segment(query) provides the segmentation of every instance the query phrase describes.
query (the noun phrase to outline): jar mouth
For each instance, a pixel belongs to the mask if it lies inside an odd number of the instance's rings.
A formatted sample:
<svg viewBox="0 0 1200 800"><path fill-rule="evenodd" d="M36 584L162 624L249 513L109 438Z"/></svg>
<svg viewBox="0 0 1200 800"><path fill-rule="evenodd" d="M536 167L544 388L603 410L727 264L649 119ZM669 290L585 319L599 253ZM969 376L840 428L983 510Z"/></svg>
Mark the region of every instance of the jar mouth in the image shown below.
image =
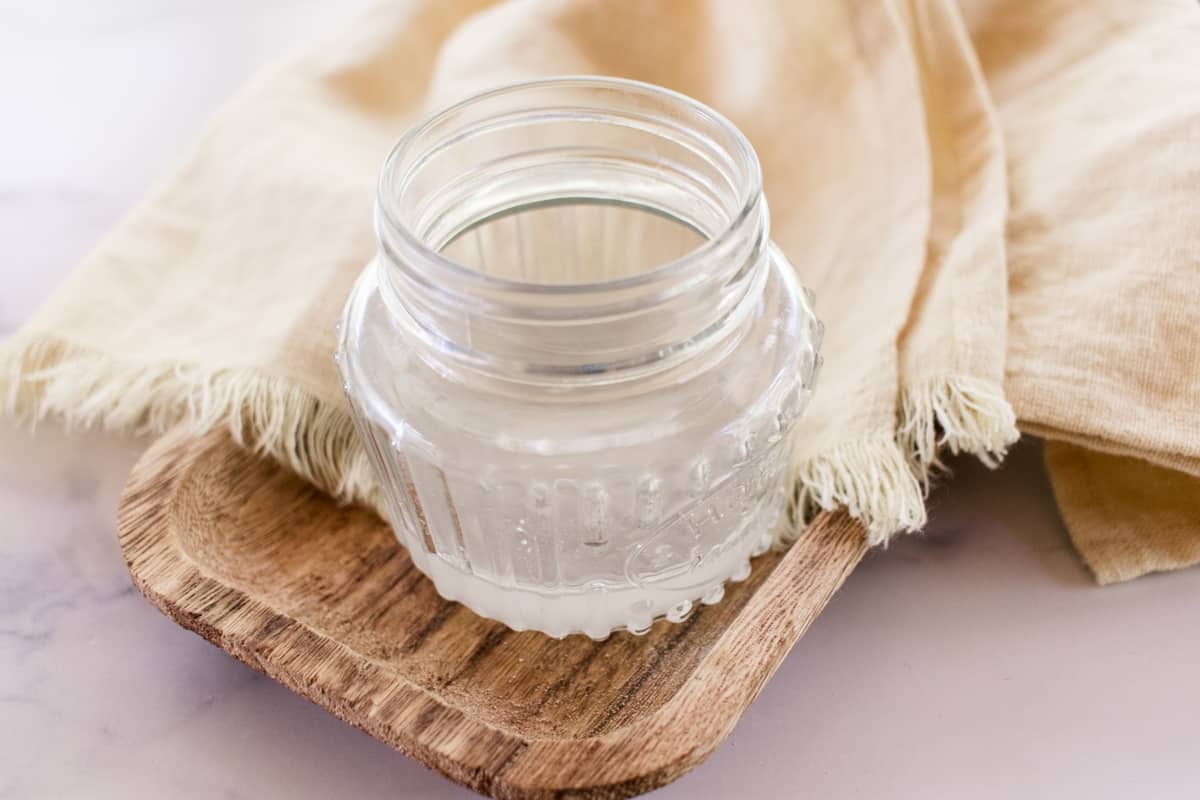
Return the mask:
<svg viewBox="0 0 1200 800"><path fill-rule="evenodd" d="M511 83L472 95L426 117L407 131L387 155L377 188L377 225L403 240L407 250L420 255L431 279L448 279L454 282L474 283L509 293L587 294L641 286L661 282L675 274L689 271L736 236L753 215L762 195L761 167L753 147L740 130L722 114L692 98L669 89L630 79L588 75L567 75ZM466 111L495 100L536 94L543 90L565 90L570 89L596 89L637 96L657 98L689 114L718 131L728 141L717 144L729 153L737 180L737 213L729 217L721 229L706 236L703 242L686 253L633 275L587 282L551 283L511 279L482 272L448 257L405 222L406 213L398 206L415 162L420 162L422 143L435 136L438 128Z"/></svg>
<svg viewBox="0 0 1200 800"><path fill-rule="evenodd" d="M758 159L747 138L723 115L677 92L637 81L595 76L565 76L511 84L477 94L428 117L405 133L385 161L378 187L375 225L380 243L380 288L392 314L433 348L503 373L594 376L645 367L690 350L733 326L766 273L769 220ZM598 246L594 231L582 237L585 256L574 263L556 250L554 215L591 206L625 219L636 211L637 224L608 231ZM471 236L479 253L479 264L451 255ZM699 238L662 259L653 257L684 234ZM513 231L497 246L495 237L509 221ZM522 236L538 241L528 250Z"/></svg>

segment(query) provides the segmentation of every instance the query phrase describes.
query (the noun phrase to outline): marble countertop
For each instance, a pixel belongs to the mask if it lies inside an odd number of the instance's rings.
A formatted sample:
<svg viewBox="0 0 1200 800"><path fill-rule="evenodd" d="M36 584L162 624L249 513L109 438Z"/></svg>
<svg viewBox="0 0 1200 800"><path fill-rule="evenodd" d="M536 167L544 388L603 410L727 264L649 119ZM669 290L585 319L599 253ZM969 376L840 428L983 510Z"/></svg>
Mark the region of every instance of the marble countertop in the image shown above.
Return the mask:
<svg viewBox="0 0 1200 800"><path fill-rule="evenodd" d="M870 555L788 658L719 752L655 798L796 797L837 798L1186 797L1200 790L1200 739L1194 733L1200 698L1200 572L1190 570L1103 589L1096 587L1070 547L1042 473L1037 445L1022 444L999 473L962 463L953 482L933 495L930 529ZM115 541L114 514L123 479L145 443L42 427L35 435L0 426L0 798L454 798L474 796L334 718L171 623L133 591ZM180 158L209 115L263 62L306 42L365 2L322 3L317 0L66 0L54 3L0 1L0 337L10 333L133 203Z"/></svg>

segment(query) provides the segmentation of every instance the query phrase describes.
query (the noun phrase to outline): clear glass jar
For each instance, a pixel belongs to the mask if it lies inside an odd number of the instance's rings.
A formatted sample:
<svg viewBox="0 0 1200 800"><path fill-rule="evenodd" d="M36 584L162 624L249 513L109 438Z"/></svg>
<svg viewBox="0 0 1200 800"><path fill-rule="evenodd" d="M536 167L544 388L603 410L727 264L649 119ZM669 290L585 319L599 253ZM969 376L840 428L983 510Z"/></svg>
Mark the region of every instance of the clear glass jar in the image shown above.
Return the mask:
<svg viewBox="0 0 1200 800"><path fill-rule="evenodd" d="M759 165L750 144L729 121L691 99L651 85L603 78L560 78L512 86L476 96L428 119L403 136L383 167L377 206L378 253L355 285L342 319L338 363L394 527L417 567L433 580L440 594L517 629L537 629L557 638L578 631L598 639L621 627L640 633L661 617L679 622L698 603L719 601L726 581L743 579L787 506L790 431L807 402L819 363L820 326L784 257L770 243Z"/></svg>

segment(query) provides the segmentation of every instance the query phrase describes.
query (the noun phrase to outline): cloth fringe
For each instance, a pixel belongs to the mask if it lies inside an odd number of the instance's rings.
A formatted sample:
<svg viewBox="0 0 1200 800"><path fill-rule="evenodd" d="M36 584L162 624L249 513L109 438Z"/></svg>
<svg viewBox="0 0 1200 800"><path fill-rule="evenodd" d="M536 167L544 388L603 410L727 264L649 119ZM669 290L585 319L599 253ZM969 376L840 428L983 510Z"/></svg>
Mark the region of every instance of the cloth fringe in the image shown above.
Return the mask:
<svg viewBox="0 0 1200 800"><path fill-rule="evenodd" d="M917 474L926 490L932 477L946 470L939 454L948 450L951 454L967 453L973 455L990 468L996 468L1012 444L1019 438L1015 414L997 384L966 376L947 376L923 381L905 388L902 394L897 439L912 459Z"/></svg>
<svg viewBox="0 0 1200 800"><path fill-rule="evenodd" d="M898 531L912 532L920 529L926 522L924 494L910 463L897 443L893 433L886 431L867 439L843 443L823 453L795 462L792 469L793 498L789 518L793 523L775 534L778 544L788 544L799 536L808 522L818 511L845 508L850 516L862 522L867 529L869 545L881 544Z"/></svg>
<svg viewBox="0 0 1200 800"><path fill-rule="evenodd" d="M192 425L199 434L225 425L239 445L269 456L334 497L379 507L374 476L349 414L306 391L254 370L224 369L211 370L192 365L146 365L119 361L100 353L47 336L36 335L5 342L0 350L0 411L33 427L48 416L60 419L69 428L95 428L137 434L161 433L179 423Z"/></svg>
<svg viewBox="0 0 1200 800"><path fill-rule="evenodd" d="M0 406L6 414L34 426L44 417L58 417L69 427L93 427L135 433L160 433L179 423L191 424L199 433L224 425L240 445L269 456L340 500L363 502L377 509L382 506L373 473L348 411L293 386L253 370L224 369L210 370L191 365L147 365L126 363L52 337L31 336L5 343L0 352ZM840 445L796 462L792 468L793 497L788 522L776 534L777 545L792 542L817 511L844 508L867 528L869 544L884 544L895 532L919 530L926 522L925 498L931 476L944 469L938 454L943 450L971 453L993 468L1018 436L1013 412L998 387L972 378L958 376L928 381L904 389L897 429Z"/></svg>
<svg viewBox="0 0 1200 800"><path fill-rule="evenodd" d="M918 531L926 522L925 498L933 478L947 470L940 456L943 451L972 454L991 469L997 467L1009 448L1019 437L1015 415L998 385L968 376L945 376L903 388L896 432L882 432L868 439L844 443L824 453L803 458L793 466L794 493L789 525L775 533L778 545L794 540L817 511L845 507L850 515L865 525L870 545L885 544L894 533Z"/></svg>

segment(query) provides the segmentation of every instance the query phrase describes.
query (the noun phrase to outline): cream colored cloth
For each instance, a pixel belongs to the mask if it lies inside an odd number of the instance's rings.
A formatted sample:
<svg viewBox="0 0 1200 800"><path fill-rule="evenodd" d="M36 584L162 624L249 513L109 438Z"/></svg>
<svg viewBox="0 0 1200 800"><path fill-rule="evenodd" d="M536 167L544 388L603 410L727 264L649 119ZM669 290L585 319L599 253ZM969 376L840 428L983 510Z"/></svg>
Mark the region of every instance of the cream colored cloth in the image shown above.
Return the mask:
<svg viewBox="0 0 1200 800"><path fill-rule="evenodd" d="M1200 216L1195 212L1200 183L1200 4L1186 0L1139 2L1054 0L1037 4L1038 14L1014 14L1000 2L980 2L967 6L975 42L999 114L1008 153L1011 205L1008 227L1010 318L1006 390L1025 431L1061 441L1046 448L1047 464L1062 515L1075 542L1101 583L1200 562L1200 375Z"/></svg>
<svg viewBox="0 0 1200 800"><path fill-rule="evenodd" d="M994 464L1017 435L1013 407L1029 431L1172 469L1171 482L1189 486L1200 458L1196 403L1200 231L1187 202L1200 186L1200 10L1189 0L1131 3L1114 0L977 0L960 6L948 0L690 0L633 2L629 0L398 0L383 5L317 50L266 72L222 111L186 166L124 223L0 353L0 393L12 414L121 428L161 430L183 419L203 428L226 423L241 438L338 496L371 501L374 483L350 424L331 361L333 327L351 283L375 248L370 218L376 174L389 147L417 116L471 92L513 80L564 73L608 74L648 81L690 94L724 112L750 137L763 163L774 237L818 298L817 311L827 324L821 385L796 440L797 520L814 509L844 506L867 524L873 543L925 523L923 492L943 450L970 452ZM1185 510L1161 507L1174 532L1166 555L1153 531L1159 511L1137 481L1092 480L1126 462L1083 455L1095 469L1082 471L1050 457L1051 475L1071 533L1102 580L1191 562L1200 522ZM1120 548L1102 545L1096 531L1136 515ZM1097 515L1086 486L1110 500Z"/></svg>

